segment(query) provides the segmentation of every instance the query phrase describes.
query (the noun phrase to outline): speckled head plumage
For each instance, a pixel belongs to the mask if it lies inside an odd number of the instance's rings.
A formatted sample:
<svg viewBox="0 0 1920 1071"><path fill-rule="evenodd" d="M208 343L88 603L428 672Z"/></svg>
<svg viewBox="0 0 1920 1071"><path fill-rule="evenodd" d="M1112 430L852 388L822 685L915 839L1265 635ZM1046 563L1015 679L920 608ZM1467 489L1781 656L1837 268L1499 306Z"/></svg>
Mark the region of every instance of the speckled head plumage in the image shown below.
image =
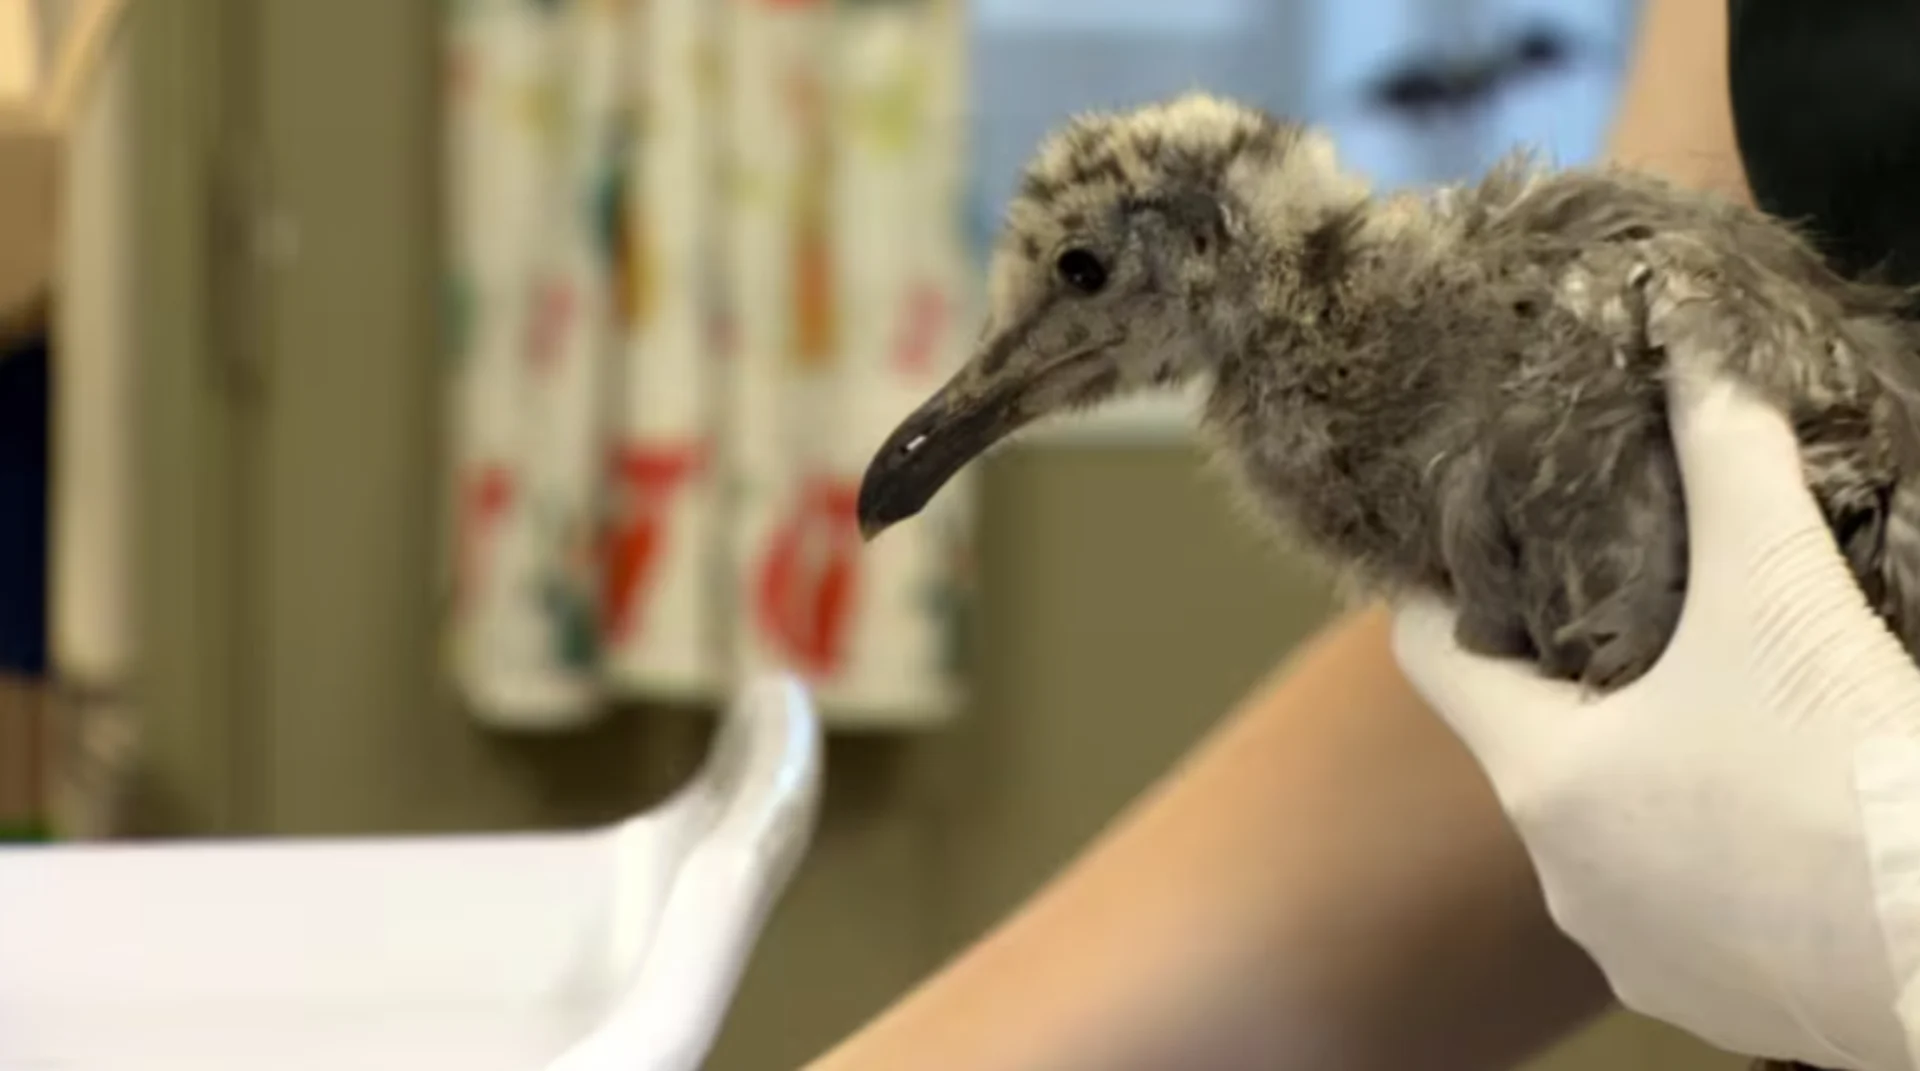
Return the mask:
<svg viewBox="0 0 1920 1071"><path fill-rule="evenodd" d="M958 470L1005 436L1050 414L1087 407L1142 388L1171 388L1206 368L1205 317L1215 298L1249 278L1246 267L1277 222L1324 199L1364 194L1336 168L1329 142L1310 128L1196 92L1132 111L1083 115L1070 121L1044 141L1021 177L991 257L985 322L974 357L882 444L865 476L858 511L867 537L918 512Z"/></svg>

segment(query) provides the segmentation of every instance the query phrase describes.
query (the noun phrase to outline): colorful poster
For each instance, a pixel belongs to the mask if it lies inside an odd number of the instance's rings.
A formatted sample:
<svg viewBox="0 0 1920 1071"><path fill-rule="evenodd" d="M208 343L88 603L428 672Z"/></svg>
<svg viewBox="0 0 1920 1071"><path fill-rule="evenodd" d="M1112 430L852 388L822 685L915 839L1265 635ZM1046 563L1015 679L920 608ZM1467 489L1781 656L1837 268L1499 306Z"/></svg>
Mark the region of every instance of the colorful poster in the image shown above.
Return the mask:
<svg viewBox="0 0 1920 1071"><path fill-rule="evenodd" d="M772 666L798 671L815 685L828 720L899 726L943 721L957 700L955 650L966 599L968 480L959 481L925 519L866 547L852 517L857 482L871 451L898 418L958 363L970 306L961 203L963 12L951 2L833 3L817 0L468 0L459 5L451 57L454 267L450 282L456 409L454 646L456 670L478 716L499 725L575 725L612 700L720 700L743 673Z"/></svg>

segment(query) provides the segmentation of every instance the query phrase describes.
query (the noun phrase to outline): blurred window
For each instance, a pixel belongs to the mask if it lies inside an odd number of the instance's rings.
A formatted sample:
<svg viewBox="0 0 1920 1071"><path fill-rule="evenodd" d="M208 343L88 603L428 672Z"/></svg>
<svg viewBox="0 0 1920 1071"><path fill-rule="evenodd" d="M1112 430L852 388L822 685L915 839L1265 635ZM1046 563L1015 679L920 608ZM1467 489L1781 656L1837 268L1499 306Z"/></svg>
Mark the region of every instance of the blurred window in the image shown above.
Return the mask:
<svg viewBox="0 0 1920 1071"><path fill-rule="evenodd" d="M1446 181L1475 173L1517 145L1527 143L1558 164L1580 164L1600 151L1637 5L1632 0L973 0L973 232L982 243L992 231L1025 161L1043 134L1077 110L1127 107L1198 87L1326 125L1348 160L1386 186Z"/></svg>

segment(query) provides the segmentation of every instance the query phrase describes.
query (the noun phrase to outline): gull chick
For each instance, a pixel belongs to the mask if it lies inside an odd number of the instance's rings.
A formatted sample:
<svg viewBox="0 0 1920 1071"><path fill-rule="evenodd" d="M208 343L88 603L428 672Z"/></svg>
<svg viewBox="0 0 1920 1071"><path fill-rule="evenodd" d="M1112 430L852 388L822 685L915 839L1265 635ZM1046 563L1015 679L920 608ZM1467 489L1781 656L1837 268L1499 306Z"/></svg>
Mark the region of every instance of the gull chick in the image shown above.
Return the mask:
<svg viewBox="0 0 1920 1071"><path fill-rule="evenodd" d="M1920 625L1920 375L1920 336L1908 291L1838 276L1795 230L1740 204L1623 169L1545 169L1516 156L1473 183L1376 197L1316 129L1200 93L1126 112L1081 116L1049 136L1027 168L992 255L986 324L973 357L878 448L859 492L858 519L867 539L919 512L954 474L1003 438L1036 421L1140 391L1201 387L1203 432L1259 517L1368 596L1431 591L1459 609L1458 639L1478 653L1529 659L1545 674L1605 691L1641 675L1662 652L1677 622L1687 573L1684 502L1666 423L1664 377L1726 370L1788 414L1801 441L1804 473L1868 599L1912 652Z"/></svg>

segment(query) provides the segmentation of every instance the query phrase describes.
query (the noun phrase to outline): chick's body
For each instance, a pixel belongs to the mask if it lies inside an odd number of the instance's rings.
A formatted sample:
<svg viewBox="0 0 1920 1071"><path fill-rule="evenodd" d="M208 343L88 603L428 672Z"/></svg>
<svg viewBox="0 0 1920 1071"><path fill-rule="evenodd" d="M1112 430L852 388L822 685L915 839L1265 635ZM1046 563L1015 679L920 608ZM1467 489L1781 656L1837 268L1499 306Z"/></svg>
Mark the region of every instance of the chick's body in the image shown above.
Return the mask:
<svg viewBox="0 0 1920 1071"><path fill-rule="evenodd" d="M1920 504L1902 474L1920 471L1904 448L1915 417L1901 379L1920 358L1920 334L1897 316L1904 294L1837 278L1792 232L1745 209L1626 172L1537 173L1513 164L1474 185L1388 204L1371 201L1330 211L1270 252L1279 284L1256 288L1252 313L1222 305L1210 316L1220 352L1204 416L1223 457L1266 516L1366 589L1437 589L1460 607L1460 640L1483 653L1532 658L1546 673L1609 689L1641 675L1658 656L1677 624L1687 569L1685 507L1664 413L1668 359L1725 364L1792 414L1803 441L1806 473L1869 597L1913 647Z"/></svg>
<svg viewBox="0 0 1920 1071"><path fill-rule="evenodd" d="M976 355L895 431L870 465L861 492L861 526L870 535L917 512L949 477L1000 438L1054 413L1198 379L1207 387L1203 424L1258 513L1368 593L1435 590L1458 606L1462 642L1480 652L1531 659L1547 674L1610 690L1646 672L1679 620L1687 569L1685 501L1665 417L1667 375L1730 370L1791 416L1803 445L1804 470L1868 598L1914 652L1920 649L1920 337L1907 292L1841 278L1794 229L1747 206L1624 169L1545 170L1518 158L1460 186L1381 198L1339 165L1330 142L1311 128L1198 93L1128 113L1084 116L1049 137L1027 169L993 255L986 322Z"/></svg>

